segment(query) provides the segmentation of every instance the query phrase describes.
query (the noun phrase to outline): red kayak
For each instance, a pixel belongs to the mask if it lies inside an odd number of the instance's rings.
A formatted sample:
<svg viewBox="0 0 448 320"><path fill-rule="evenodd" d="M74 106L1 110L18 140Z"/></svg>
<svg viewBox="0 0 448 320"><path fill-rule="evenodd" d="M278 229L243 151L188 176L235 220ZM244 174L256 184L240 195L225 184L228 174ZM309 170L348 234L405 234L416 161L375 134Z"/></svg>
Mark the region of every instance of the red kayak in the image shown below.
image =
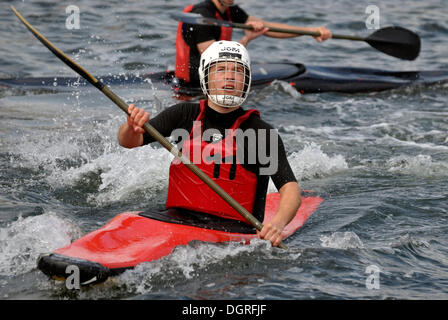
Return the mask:
<svg viewBox="0 0 448 320"><path fill-rule="evenodd" d="M255 229L242 222L230 220L181 209L171 209L162 211L140 212L127 212L118 215L101 228L88 234L65 247L56 250L52 253L40 255L37 268L54 279L63 280L70 274L66 272L68 266L73 265L79 267L81 284L89 284L103 282L110 276L116 275L143 262L153 261L170 254L176 246L186 245L193 240L208 242L225 242L234 241L248 244L252 239L257 237ZM317 208L324 199L317 197L302 197L302 204L296 216L284 230L284 237L287 238L300 228ZM265 214L265 223L271 220L277 209L280 198L279 193L271 193L267 195Z"/></svg>

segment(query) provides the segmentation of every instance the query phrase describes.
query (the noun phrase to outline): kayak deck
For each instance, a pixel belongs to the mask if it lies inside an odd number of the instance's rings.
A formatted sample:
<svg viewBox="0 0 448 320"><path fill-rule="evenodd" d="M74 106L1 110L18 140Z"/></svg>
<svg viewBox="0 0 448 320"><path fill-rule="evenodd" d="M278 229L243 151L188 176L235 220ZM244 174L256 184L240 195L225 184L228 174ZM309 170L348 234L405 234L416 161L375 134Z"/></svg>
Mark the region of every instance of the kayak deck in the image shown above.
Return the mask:
<svg viewBox="0 0 448 320"><path fill-rule="evenodd" d="M56 250L52 253L41 255L38 260L38 268L46 274L56 279L63 279L67 276L66 269L69 265L76 265L80 270L80 278L82 283L96 278L93 282L100 282L127 269L132 268L140 263L156 260L170 254L176 246L185 245L194 240L217 243L234 241L243 243L247 243L257 237L255 230L249 226L230 226L229 222L224 228L221 221L208 223L209 228L199 227L196 218L188 218L193 221L193 225L183 219L183 214L179 212L169 214L161 219L157 220L153 217L149 218L147 213L141 212L126 212L118 215L101 228L84 236L65 247ZM323 200L319 197L303 197L301 206L296 216L283 231L284 238L288 237L298 230L318 207ZM272 219L278 207L280 197L278 193L267 194L265 217L265 223ZM181 225L178 220L183 220ZM201 224L205 221L200 219Z"/></svg>

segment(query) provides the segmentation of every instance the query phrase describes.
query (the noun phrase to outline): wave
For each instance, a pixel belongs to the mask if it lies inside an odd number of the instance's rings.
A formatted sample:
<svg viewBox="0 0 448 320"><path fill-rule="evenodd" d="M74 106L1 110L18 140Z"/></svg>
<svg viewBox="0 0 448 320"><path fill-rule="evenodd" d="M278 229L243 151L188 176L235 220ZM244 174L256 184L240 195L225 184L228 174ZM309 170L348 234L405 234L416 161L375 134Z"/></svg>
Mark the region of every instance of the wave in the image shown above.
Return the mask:
<svg viewBox="0 0 448 320"><path fill-rule="evenodd" d="M71 241L80 236L80 229L72 222L59 216L52 212L48 212L41 215L24 218L19 217L17 221L12 222L9 226L0 229L0 275L13 276L23 274L35 269L37 259L40 254L53 251L58 248L68 245Z"/></svg>
<svg viewBox="0 0 448 320"><path fill-rule="evenodd" d="M151 146L145 146L140 148L126 149L101 156L79 167L56 173L47 178L54 184L61 183L65 186L73 186L83 182L92 183L91 179L99 179L99 184L97 189L88 198L88 202L100 206L123 200L130 198L139 201L152 199L161 191L166 188L168 184L169 164L174 156L160 148L156 149Z"/></svg>
<svg viewBox="0 0 448 320"><path fill-rule="evenodd" d="M320 239L322 247L327 248L344 249L361 248L365 247L363 243L356 233L350 231L346 232L336 232L328 236L321 236Z"/></svg>
<svg viewBox="0 0 448 320"><path fill-rule="evenodd" d="M428 155L420 155L415 156L403 156L394 157L388 160L386 164L386 167L389 172L403 174L414 175L422 177L448 177L448 163L444 162L437 162L433 161L432 157Z"/></svg>
<svg viewBox="0 0 448 320"><path fill-rule="evenodd" d="M305 145L301 151L292 153L288 158L292 169L298 179L303 180L309 180L314 178L318 178L331 175L348 169L348 165L345 159L342 155L338 155L330 156L322 151L320 146L313 142Z"/></svg>

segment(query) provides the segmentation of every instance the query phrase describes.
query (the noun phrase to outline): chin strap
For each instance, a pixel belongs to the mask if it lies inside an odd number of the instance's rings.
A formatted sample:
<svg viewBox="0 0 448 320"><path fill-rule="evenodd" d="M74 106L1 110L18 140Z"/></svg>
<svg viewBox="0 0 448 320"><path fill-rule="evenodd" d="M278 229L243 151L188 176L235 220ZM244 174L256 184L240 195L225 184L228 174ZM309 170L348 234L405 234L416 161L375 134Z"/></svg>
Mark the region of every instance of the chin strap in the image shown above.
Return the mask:
<svg viewBox="0 0 448 320"><path fill-rule="evenodd" d="M225 108L231 108L239 106L243 103L245 99L240 97L229 95L208 95L208 96L212 101L213 102L218 105Z"/></svg>

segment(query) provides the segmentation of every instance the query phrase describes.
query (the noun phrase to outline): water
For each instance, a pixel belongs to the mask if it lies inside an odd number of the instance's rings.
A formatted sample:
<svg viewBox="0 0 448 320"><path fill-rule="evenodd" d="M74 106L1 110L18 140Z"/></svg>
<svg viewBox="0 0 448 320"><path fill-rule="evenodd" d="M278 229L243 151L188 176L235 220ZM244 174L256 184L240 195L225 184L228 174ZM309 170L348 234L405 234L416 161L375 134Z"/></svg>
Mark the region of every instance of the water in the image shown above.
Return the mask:
<svg viewBox="0 0 448 320"><path fill-rule="evenodd" d="M53 282L36 270L35 261L40 253L54 250L99 227L120 212L163 206L167 190L168 164L172 156L156 145L130 150L119 147L116 140L117 127L125 120L122 112L93 89L63 93L0 90L0 299L400 299L448 299L448 217L448 115L446 86L395 90L381 93L348 95L338 94L301 95L278 82L269 87L250 95L247 104L258 107L265 119L278 129L284 140L292 167L303 188L315 190L326 199L301 230L288 241L289 251L273 249L264 241L254 241L250 245L193 243L176 249L172 254L160 260L143 264L101 285L78 291L67 290L63 284ZM141 73L173 68L176 23L169 19L169 12L183 9L184 0L168 1L76 1L81 13L80 30L67 30L65 9L71 1L14 1L0 3L2 51L0 59L0 76L68 76L73 74L27 32L8 9L10 2L41 32L93 74ZM310 38L285 40L259 39L249 46L253 61L266 62L287 60L312 64L369 67L397 70L428 70L448 68L446 7L440 0L379 2L381 27L394 24L414 30L422 37L422 53L415 62L401 61L382 54L362 43L334 40L320 45ZM336 33L369 35L365 25L367 1L300 1L286 0L271 7L266 0L240 2L251 15L291 24L326 25ZM170 92L128 88L116 92L127 101L145 107L154 115L175 102ZM373 266L379 269L379 288L369 290L366 281ZM236 30L236 39L243 35Z"/></svg>

